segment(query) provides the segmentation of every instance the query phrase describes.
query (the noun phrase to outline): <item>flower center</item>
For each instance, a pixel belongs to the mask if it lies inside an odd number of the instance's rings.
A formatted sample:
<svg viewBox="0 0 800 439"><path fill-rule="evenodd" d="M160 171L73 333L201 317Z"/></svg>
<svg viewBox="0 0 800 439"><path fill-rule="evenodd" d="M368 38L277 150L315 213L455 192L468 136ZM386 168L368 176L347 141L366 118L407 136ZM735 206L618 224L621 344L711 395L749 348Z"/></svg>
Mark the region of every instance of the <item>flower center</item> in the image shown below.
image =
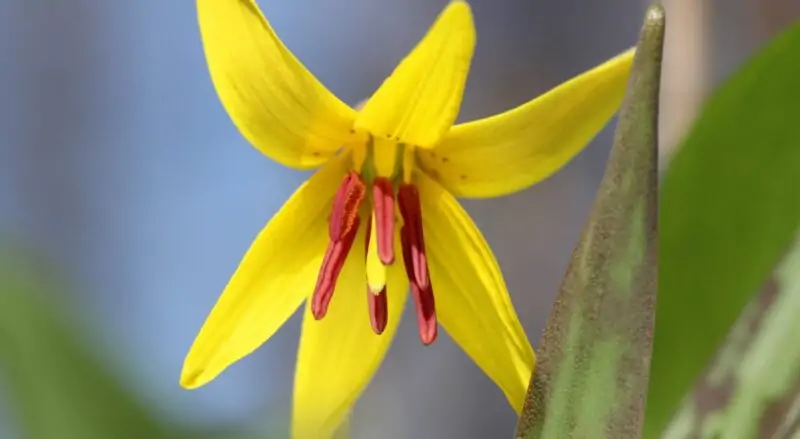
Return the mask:
<svg viewBox="0 0 800 439"><path fill-rule="evenodd" d="M327 312L339 276L355 239L362 220L365 225L366 280L367 300L372 328L376 334L383 334L388 320L386 270L395 263L395 222L401 220L400 243L405 269L415 302L420 336L423 343L427 345L433 342L437 335L437 326L434 297L429 275L425 249L419 191L411 180L415 159L413 147L396 143L390 139L378 139L371 137L366 143L350 148L354 167L345 177L338 188L329 220L329 242L312 298L312 313L317 320L322 319Z"/></svg>

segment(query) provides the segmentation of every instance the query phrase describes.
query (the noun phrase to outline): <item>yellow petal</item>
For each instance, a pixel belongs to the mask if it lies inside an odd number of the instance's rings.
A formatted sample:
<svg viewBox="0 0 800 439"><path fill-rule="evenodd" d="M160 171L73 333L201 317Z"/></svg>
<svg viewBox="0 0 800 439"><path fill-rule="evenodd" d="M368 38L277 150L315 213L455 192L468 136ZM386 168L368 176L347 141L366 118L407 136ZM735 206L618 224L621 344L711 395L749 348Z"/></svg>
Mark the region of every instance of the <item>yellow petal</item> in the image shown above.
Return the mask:
<svg viewBox="0 0 800 439"><path fill-rule="evenodd" d="M248 141L269 157L287 166L306 169L320 165L348 140L356 112L334 95L309 72L282 43L253 0L197 0L198 15L203 44L212 80L222 103L235 124Z"/></svg>
<svg viewBox="0 0 800 439"><path fill-rule="evenodd" d="M356 129L367 131L379 138L391 138L400 142L425 148L434 146L450 128L457 117L472 56L475 42L475 31L470 8L465 1L452 1L441 14L428 33L412 52L405 58L370 99L357 117Z"/></svg>
<svg viewBox="0 0 800 439"><path fill-rule="evenodd" d="M327 315L320 321L315 320L307 306L304 317L294 385L292 439L328 439L346 418L350 410L373 376L383 359L394 337L405 303L408 286L402 261L396 261L388 270L387 296L388 302L388 322L383 335L376 335L371 327L368 306L368 293L365 276L364 228L363 225L340 276ZM402 254L398 246L396 254Z"/></svg>
<svg viewBox="0 0 800 439"><path fill-rule="evenodd" d="M617 110L622 100L634 53L630 50L562 84L543 95L513 110L481 120L455 126L433 151L419 151L421 165L454 195L464 197L492 197L508 194L527 188L554 173L580 152L605 125Z"/></svg>
<svg viewBox="0 0 800 439"><path fill-rule="evenodd" d="M260 233L244 257L204 324L185 361L180 384L187 388L196 388L212 380L228 366L250 353L272 336L313 291L328 241L327 217L331 208L335 192L346 170L348 159L336 158L317 172L296 191Z"/></svg>
<svg viewBox="0 0 800 439"><path fill-rule="evenodd" d="M430 178L420 174L418 180L421 197L423 225L431 280L435 296L437 315L442 326L482 370L502 389L513 408L518 412L522 409L525 394L535 362L534 353L515 312L500 270L494 256L480 232L456 199Z"/></svg>

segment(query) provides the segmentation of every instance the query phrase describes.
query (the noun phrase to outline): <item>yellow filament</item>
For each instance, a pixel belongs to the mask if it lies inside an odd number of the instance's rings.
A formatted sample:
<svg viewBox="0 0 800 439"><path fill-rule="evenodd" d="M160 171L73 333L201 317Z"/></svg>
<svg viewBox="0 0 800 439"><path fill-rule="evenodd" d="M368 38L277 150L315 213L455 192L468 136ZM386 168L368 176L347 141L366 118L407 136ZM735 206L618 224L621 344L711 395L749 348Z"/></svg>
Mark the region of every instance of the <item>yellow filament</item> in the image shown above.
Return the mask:
<svg viewBox="0 0 800 439"><path fill-rule="evenodd" d="M394 175L397 150L397 143L392 139L374 137L374 151L373 160L378 176L385 177L390 177Z"/></svg>
<svg viewBox="0 0 800 439"><path fill-rule="evenodd" d="M403 179L404 183L411 183L412 174L414 165L414 147L410 145L405 145L403 153Z"/></svg>
<svg viewBox="0 0 800 439"><path fill-rule="evenodd" d="M352 146L352 158L353 168L356 172L360 172L363 166L366 159L367 151L367 143L357 143Z"/></svg>

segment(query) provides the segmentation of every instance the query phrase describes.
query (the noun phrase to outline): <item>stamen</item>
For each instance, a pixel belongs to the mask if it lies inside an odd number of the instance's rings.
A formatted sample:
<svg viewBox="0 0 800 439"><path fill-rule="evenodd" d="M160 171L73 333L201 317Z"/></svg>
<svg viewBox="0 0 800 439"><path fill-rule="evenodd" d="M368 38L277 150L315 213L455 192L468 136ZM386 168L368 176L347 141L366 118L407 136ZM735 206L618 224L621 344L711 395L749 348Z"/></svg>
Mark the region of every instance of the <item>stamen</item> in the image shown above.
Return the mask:
<svg viewBox="0 0 800 439"><path fill-rule="evenodd" d="M366 187L358 174L351 171L345 176L336 193L329 222L329 235L330 241L319 273L317 282L312 298L312 313L317 320L322 319L326 313L336 286L336 282L344 265L356 235L360 221L358 217L358 209L365 195Z"/></svg>
<svg viewBox="0 0 800 439"><path fill-rule="evenodd" d="M413 272L419 287L423 290L429 288L430 282L425 251L419 192L415 185L405 183L400 185L398 193L398 199L399 209L405 225L408 230L408 235L410 250L410 259Z"/></svg>
<svg viewBox="0 0 800 439"><path fill-rule="evenodd" d="M329 222L329 234L331 241L336 242L340 240L351 231L355 224L358 213L358 209L365 196L366 188L364 183L356 172L350 171L345 177L343 181L340 185L334 200L333 210Z"/></svg>
<svg viewBox="0 0 800 439"><path fill-rule="evenodd" d="M404 263L415 303L415 307L418 323L418 329L421 340L424 345L429 345L433 343L437 337L438 329L435 307L435 303L433 291L429 281L426 288L421 287L415 277L412 261L411 250L412 249L410 231L409 227L403 226L401 229L401 242L403 253Z"/></svg>
<svg viewBox="0 0 800 439"><path fill-rule="evenodd" d="M369 308L371 324L373 329L376 334L381 335L384 331L387 325L388 319L388 308L386 287L377 294L375 294L370 291L367 291L368 306Z"/></svg>
<svg viewBox="0 0 800 439"><path fill-rule="evenodd" d="M410 145L405 145L403 153L402 169L403 173L403 183L410 183L415 160L414 147Z"/></svg>
<svg viewBox="0 0 800 439"><path fill-rule="evenodd" d="M391 265L394 261L394 246L393 242L394 232L394 220L395 208L394 190L390 180L385 177L377 177L373 183L373 195L374 213L376 224L377 249L381 262L385 265Z"/></svg>
<svg viewBox="0 0 800 439"><path fill-rule="evenodd" d="M360 220L355 215L353 222L346 235L342 236L340 240L332 241L329 244L318 277L317 283L312 298L312 313L316 320L320 320L325 316L334 292L337 281L356 236Z"/></svg>

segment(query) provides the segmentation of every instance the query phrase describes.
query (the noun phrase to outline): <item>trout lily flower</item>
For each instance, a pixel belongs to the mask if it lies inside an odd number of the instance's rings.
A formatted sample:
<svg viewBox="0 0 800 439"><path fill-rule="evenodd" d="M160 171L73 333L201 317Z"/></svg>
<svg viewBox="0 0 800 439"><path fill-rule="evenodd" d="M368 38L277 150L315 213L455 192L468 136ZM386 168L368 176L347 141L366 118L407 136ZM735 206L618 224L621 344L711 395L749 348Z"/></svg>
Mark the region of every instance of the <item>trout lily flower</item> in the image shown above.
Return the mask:
<svg viewBox="0 0 800 439"><path fill-rule="evenodd" d="M327 438L341 424L382 361L396 332L410 288L422 343L429 345L436 339L439 324L505 394L513 409L520 411L535 360L534 353L513 308L501 271L486 241L455 197L496 197L520 191L551 175L580 151L610 119L621 103L634 52L628 51L568 81L545 94L503 114L455 126L476 39L471 10L465 1L451 1L424 37L359 111L348 106L326 89L283 44L253 0L197 0L199 23L210 73L221 102L244 137L262 153L283 165L299 169L317 169L260 232L205 322L185 361L180 383L187 388L200 387L268 340L302 304L306 302L294 386L292 434L293 438Z"/></svg>

